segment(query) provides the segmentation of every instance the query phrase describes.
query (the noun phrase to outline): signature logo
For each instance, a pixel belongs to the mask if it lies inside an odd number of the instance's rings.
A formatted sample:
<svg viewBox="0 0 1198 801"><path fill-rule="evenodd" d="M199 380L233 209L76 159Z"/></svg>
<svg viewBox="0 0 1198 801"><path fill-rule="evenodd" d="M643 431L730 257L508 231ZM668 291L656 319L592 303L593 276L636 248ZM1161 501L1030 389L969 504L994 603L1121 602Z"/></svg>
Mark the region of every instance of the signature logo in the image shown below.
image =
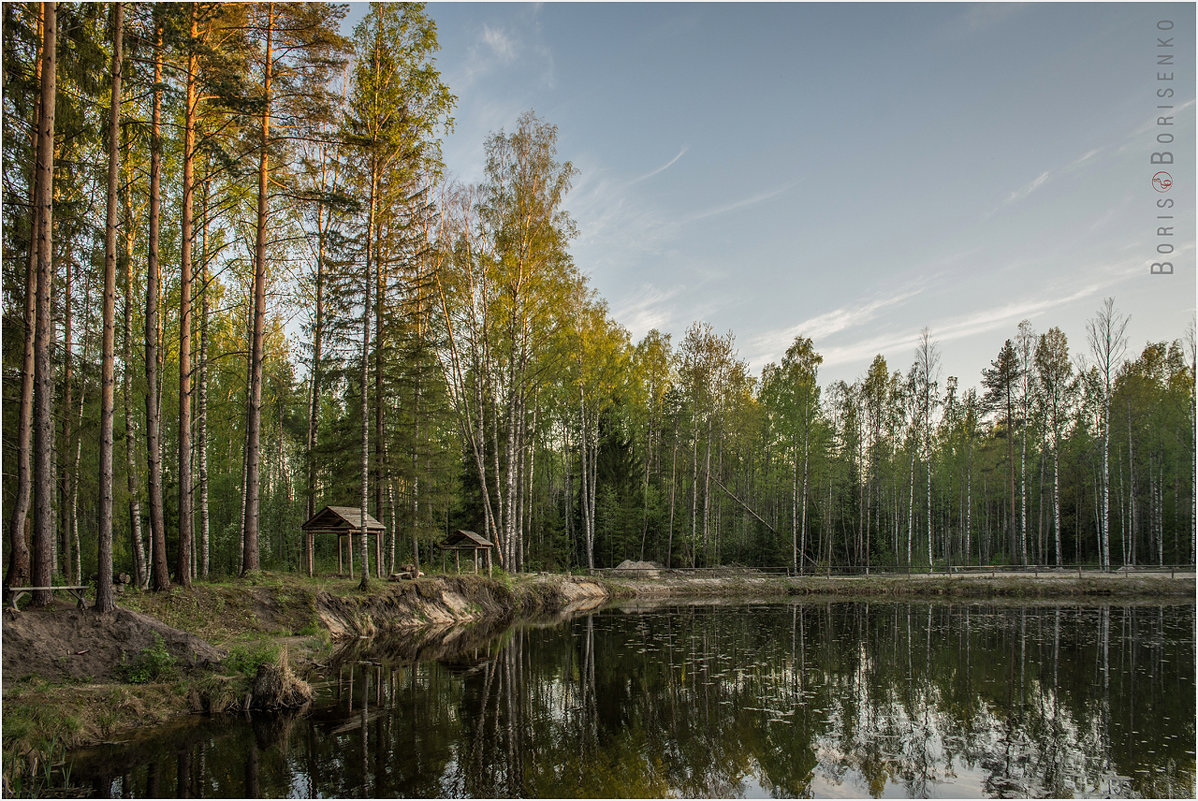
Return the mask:
<svg viewBox="0 0 1198 801"><path fill-rule="evenodd" d="M1169 191L1172 188L1173 180L1170 174L1164 171L1160 171L1155 174L1152 179L1152 184L1155 190L1162 193Z"/></svg>

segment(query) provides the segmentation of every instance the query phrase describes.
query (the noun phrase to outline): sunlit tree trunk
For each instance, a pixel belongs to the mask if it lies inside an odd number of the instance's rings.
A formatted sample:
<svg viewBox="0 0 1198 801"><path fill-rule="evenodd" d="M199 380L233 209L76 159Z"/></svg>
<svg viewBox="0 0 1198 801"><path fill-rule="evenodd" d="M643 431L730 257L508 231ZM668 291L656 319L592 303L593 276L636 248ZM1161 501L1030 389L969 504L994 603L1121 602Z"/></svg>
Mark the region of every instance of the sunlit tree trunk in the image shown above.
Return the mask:
<svg viewBox="0 0 1198 801"><path fill-rule="evenodd" d="M165 543L165 525L163 504L162 453L160 434L159 347L161 331L159 318L160 290L159 249L161 159L161 129L163 34L161 21L156 21L154 57L154 87L150 151L151 155L147 292L145 316L145 366L147 385L146 393L148 500L151 541L151 586L156 592L168 589L170 584Z"/></svg>
<svg viewBox="0 0 1198 801"><path fill-rule="evenodd" d="M179 427L178 468L179 492L178 524L179 532L176 571L178 581L185 587L191 584L193 542L192 537L193 492L192 479L192 406L191 391L192 263L195 139L196 116L198 104L196 40L197 34L197 5L190 4L188 53L186 65L186 83L184 113L180 250Z"/></svg>

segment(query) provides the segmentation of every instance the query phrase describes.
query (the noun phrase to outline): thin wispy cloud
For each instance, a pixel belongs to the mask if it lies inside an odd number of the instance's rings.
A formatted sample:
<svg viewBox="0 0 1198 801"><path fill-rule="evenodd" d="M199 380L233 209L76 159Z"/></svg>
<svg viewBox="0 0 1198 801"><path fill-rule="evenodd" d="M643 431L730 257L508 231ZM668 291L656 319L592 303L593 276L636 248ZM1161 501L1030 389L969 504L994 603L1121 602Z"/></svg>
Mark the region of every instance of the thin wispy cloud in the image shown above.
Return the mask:
<svg viewBox="0 0 1198 801"><path fill-rule="evenodd" d="M896 306L919 294L922 290L917 288L895 295L844 306L827 313L821 314L784 329L767 332L754 338L750 346L760 354L750 359L753 364L763 364L770 361L776 361L797 336L809 337L817 343L834 334L854 328L874 320L883 309Z"/></svg>
<svg viewBox="0 0 1198 801"><path fill-rule="evenodd" d="M991 217L1003 209L1024 200L1042 188L1051 181L1057 179L1060 175L1072 173L1084 167L1088 167L1105 149L1100 147L1090 149L1061 168L1044 170L1034 178L1008 194L1005 199L987 214L987 218Z"/></svg>
<svg viewBox="0 0 1198 801"><path fill-rule="evenodd" d="M650 284L641 286L634 299L623 304L613 310L613 318L621 323L629 332L634 341L639 340L652 329L667 330L674 317L675 306L672 302L680 292L679 288L662 289Z"/></svg>
<svg viewBox="0 0 1198 801"><path fill-rule="evenodd" d="M1029 196L1047 182L1051 174L1051 170L1046 170L1031 181L1018 189L1010 193L1003 203L1004 206L1012 204L1024 199Z"/></svg>
<svg viewBox="0 0 1198 801"><path fill-rule="evenodd" d="M578 164L580 175L569 196L568 206L579 227L579 236L574 245L592 255L591 262L583 267L594 267L596 258L602 261L635 261L634 256L658 255L667 242L675 236L676 230L655 207L646 203L634 193L625 191L629 185L612 177L611 172L600 165L584 162Z"/></svg>
<svg viewBox="0 0 1198 801"><path fill-rule="evenodd" d="M1087 273L1092 277L1086 284L1071 291L1058 287L997 306L987 306L933 321L928 326L933 338L939 345L998 330L1013 332L1022 319L1033 320L1054 309L1106 293L1110 288L1140 275L1142 266L1138 258L1130 257L1121 261L1097 267ZM919 336L918 330L893 330L886 333L820 349L826 366L860 363L863 367L875 354L890 354L896 358L906 358ZM890 365L892 369L904 367L905 363Z"/></svg>
<svg viewBox="0 0 1198 801"><path fill-rule="evenodd" d="M517 57L516 45L512 38L500 28L495 28L484 24L481 38L483 43L487 46L492 54L500 61L504 63L512 63Z"/></svg>
<svg viewBox="0 0 1198 801"><path fill-rule="evenodd" d="M628 186L632 186L657 175L663 172L678 162L687 151L688 147L683 145L678 154L666 163L630 181Z"/></svg>
<svg viewBox="0 0 1198 801"><path fill-rule="evenodd" d="M723 205L687 216L683 222L689 223L725 214L734 211L754 206L779 196L793 188L797 182L791 182L776 189L754 195L732 203Z"/></svg>

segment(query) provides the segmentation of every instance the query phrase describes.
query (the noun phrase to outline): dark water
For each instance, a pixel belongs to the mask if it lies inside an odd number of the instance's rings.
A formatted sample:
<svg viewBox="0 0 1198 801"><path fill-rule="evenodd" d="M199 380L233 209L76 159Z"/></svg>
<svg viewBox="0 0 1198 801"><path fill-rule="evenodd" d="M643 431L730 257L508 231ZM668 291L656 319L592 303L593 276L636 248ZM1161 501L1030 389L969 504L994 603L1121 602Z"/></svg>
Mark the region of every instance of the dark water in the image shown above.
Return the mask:
<svg viewBox="0 0 1198 801"><path fill-rule="evenodd" d="M421 646L429 657L412 660L411 645L379 643L331 669L315 703L305 715L213 718L158 731L147 743L79 752L72 766L72 781L104 796L552 797L759 796L866 797L1193 796L1195 788L1195 606L1016 606L841 602L609 610L546 627L522 626L487 638L478 630Z"/></svg>

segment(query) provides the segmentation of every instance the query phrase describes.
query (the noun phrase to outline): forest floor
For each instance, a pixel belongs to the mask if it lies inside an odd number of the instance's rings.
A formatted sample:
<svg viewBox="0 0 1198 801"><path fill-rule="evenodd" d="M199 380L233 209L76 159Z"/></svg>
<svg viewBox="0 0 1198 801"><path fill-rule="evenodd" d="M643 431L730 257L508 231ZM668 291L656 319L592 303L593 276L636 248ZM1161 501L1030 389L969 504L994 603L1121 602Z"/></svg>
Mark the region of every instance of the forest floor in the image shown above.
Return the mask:
<svg viewBox="0 0 1198 801"><path fill-rule="evenodd" d="M633 603L766 599L792 596L840 598L867 597L1032 601L1065 598L1093 602L1192 602L1195 597L1195 574L1025 574L822 576L786 577L733 568L716 575L664 571L654 577L609 573L600 578L555 575L442 575L402 582L377 581L363 594L356 579L266 574L222 582L201 582L160 593L128 592L118 597L118 610L104 617L59 599L46 609L3 612L3 738L5 794L9 794L72 747L107 741L132 727L154 724L187 713L249 709L251 684L259 664L284 662L303 677L326 666L337 647L381 637L403 659L436 658L472 641L479 642L516 620L555 620L620 599Z"/></svg>

